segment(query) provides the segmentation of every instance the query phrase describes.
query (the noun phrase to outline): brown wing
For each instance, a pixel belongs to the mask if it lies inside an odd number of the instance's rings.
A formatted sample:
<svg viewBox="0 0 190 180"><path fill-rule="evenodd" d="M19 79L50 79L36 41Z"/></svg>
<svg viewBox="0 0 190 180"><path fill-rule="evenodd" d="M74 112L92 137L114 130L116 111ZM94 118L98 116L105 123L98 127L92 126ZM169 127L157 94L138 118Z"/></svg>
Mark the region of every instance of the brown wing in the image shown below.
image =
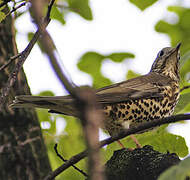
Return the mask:
<svg viewBox="0 0 190 180"><path fill-rule="evenodd" d="M98 100L101 103L109 103L122 102L131 99L138 99L145 98L156 97L160 98L163 97L162 90L161 92L159 87L161 87L168 86L172 80L171 79L152 72L149 74L132 79L119 83L109 86L97 90L97 94Z"/></svg>

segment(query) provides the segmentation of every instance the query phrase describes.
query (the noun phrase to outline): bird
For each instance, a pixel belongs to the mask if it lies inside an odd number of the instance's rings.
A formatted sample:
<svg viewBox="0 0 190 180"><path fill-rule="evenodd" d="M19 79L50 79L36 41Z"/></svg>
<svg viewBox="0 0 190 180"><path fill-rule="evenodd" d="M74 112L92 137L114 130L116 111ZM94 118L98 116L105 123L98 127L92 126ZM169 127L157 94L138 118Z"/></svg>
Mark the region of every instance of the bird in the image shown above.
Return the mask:
<svg viewBox="0 0 190 180"><path fill-rule="evenodd" d="M166 47L159 51L156 57L148 74L144 75L111 85L95 90L97 100L100 105L100 107L104 114L103 127L111 135L109 136L114 136L118 134L122 131L138 125L145 122L151 121L169 116L173 113L180 96L180 77L179 72L180 50L181 42L175 47ZM11 105L11 107L15 108L26 107L32 107L49 109L53 113L60 113L65 115L78 117L79 111L74 105L74 99L70 95L66 96L56 96L54 97L40 96L21 95L15 97L15 99ZM146 60L141 60L144 62Z"/></svg>

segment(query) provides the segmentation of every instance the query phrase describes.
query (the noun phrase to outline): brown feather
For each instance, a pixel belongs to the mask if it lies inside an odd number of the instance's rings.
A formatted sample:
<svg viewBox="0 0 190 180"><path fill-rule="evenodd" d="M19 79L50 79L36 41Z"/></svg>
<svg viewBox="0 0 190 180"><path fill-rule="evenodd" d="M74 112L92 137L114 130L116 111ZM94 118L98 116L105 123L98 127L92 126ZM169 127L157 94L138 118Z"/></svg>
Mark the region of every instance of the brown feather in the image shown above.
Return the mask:
<svg viewBox="0 0 190 180"><path fill-rule="evenodd" d="M102 103L110 103L123 102L130 99L139 99L144 98L146 99L152 97L163 97L163 95L160 91L160 88L158 88L158 84L159 86L164 88L164 87L169 85L172 81L170 78L153 72L150 72L149 74L135 78L119 83L109 86L97 90L97 97L99 102Z"/></svg>

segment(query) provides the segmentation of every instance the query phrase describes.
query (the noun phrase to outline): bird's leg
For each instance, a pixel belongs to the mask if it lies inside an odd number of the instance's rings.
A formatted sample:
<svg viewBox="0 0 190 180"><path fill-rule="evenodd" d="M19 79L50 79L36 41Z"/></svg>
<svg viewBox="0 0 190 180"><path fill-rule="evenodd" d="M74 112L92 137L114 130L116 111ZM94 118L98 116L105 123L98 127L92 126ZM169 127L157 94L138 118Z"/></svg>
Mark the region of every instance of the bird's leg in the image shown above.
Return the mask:
<svg viewBox="0 0 190 180"><path fill-rule="evenodd" d="M117 141L119 145L123 148L126 148L120 141L119 139L118 141ZM133 151L135 149L131 148L127 148L129 150L129 151Z"/></svg>
<svg viewBox="0 0 190 180"><path fill-rule="evenodd" d="M123 148L125 148L125 147L121 142L119 139L118 141L117 141L119 145Z"/></svg>
<svg viewBox="0 0 190 180"><path fill-rule="evenodd" d="M137 148L142 148L142 146L141 145L135 137L134 135L130 135L130 137L136 145Z"/></svg>
<svg viewBox="0 0 190 180"><path fill-rule="evenodd" d="M142 148L142 146L141 145L135 137L136 136L132 135L130 137L134 143L135 143L137 148ZM127 148L120 142L122 141L119 140L117 141L119 145L123 148ZM129 150L134 150L131 148L129 148Z"/></svg>

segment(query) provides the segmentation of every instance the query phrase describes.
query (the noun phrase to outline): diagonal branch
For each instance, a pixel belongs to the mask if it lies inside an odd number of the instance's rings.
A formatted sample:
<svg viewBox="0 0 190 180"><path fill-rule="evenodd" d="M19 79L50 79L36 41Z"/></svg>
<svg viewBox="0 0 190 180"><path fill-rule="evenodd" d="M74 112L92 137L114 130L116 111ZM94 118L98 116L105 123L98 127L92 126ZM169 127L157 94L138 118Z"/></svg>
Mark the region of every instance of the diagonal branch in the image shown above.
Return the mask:
<svg viewBox="0 0 190 180"><path fill-rule="evenodd" d="M34 35L32 39L24 50L24 51L18 54L18 63L15 65L14 69L9 78L4 88L1 89L0 104L0 111L3 108L6 98L9 94L11 88L15 83L17 79L17 76L20 71L21 70L24 63L38 39L41 34L40 30L38 29ZM49 17L53 3L51 2L48 9L46 16L43 22L42 23L45 28L49 23L50 21L50 17ZM17 55L15 58L15 56L11 59L13 59L17 58ZM9 60L11 61L13 60Z"/></svg>
<svg viewBox="0 0 190 180"><path fill-rule="evenodd" d="M126 130L122 132L116 136L108 138L100 142L99 148L100 148L113 142L123 138L132 134L135 134L139 132L165 124L178 122L184 120L190 120L190 114L178 114L180 115L176 115L160 119L159 119L149 122L144 123L130 129ZM53 180L55 177L68 168L72 165L77 163L81 160L85 158L87 156L88 152L87 150L84 151L72 157L65 163L52 172L51 172L43 179L46 180Z"/></svg>
<svg viewBox="0 0 190 180"><path fill-rule="evenodd" d="M27 5L26 4L26 2L24 2L15 7L13 7L13 9L7 14L5 15L7 16L11 14L23 6Z"/></svg>
<svg viewBox="0 0 190 180"><path fill-rule="evenodd" d="M190 88L190 85L188 85L183 87L180 89L180 93L181 92L189 88Z"/></svg>
<svg viewBox="0 0 190 180"><path fill-rule="evenodd" d="M96 100L95 94L92 90L88 89L79 89L72 81L68 79L63 70L60 64L61 60L59 54L53 41L49 34L40 23L40 17L42 16L43 2L38 0L32 0L31 12L32 12L34 19L38 27L42 33L41 43L43 47L45 52L48 56L49 62L51 66L64 88L68 89L67 90L76 101L76 108L78 108L80 115L81 122L83 126L85 136L89 152L89 173L90 179L95 180L97 179L102 180L104 179L103 174L103 168L101 165L101 161L99 151L99 145L98 141L99 137L99 133L98 130L100 126L101 120L102 119L98 109L99 109ZM94 134L92 136L91 133L93 130Z"/></svg>
<svg viewBox="0 0 190 180"><path fill-rule="evenodd" d="M61 65L60 66L61 60L59 54L53 41L51 37L44 27L43 24L40 24L40 17L42 17L42 13L41 9L43 9L43 2L38 0L32 0L31 3L32 3L31 10L32 14L37 25L42 34L43 34L40 40L42 45L44 48L45 52L48 56L50 64L55 72L56 76L57 76L61 83L74 98L77 98L77 89L78 89L71 80L69 80L63 71Z"/></svg>
<svg viewBox="0 0 190 180"><path fill-rule="evenodd" d="M57 144L55 144L54 149L58 157L64 162L68 161L62 157L59 153L57 149ZM85 172L74 165L71 166L86 177L88 177L88 176Z"/></svg>
<svg viewBox="0 0 190 180"><path fill-rule="evenodd" d="M10 58L7 62L6 64L5 64L0 67L0 71L4 70L6 68L19 57L20 57L22 53L20 53L16 55L11 57Z"/></svg>

